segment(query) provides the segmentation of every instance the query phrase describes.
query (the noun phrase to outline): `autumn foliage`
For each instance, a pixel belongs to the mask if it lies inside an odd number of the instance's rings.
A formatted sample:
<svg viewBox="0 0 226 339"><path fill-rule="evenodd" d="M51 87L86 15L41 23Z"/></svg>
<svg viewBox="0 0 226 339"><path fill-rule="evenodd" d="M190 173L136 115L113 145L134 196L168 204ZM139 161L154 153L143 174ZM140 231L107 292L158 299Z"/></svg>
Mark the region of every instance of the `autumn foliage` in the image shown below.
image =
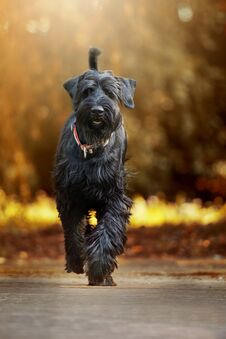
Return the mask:
<svg viewBox="0 0 226 339"><path fill-rule="evenodd" d="M137 80L136 108L135 112L125 112L125 118L128 131L130 160L128 166L136 174L131 178L130 187L132 194L139 193L146 196L162 191L169 197L174 197L178 191L185 191L187 195L209 199L219 195L226 198L226 163L225 156L226 134L226 66L225 33L226 2L222 0L179 1L119 0L112 1L108 0L78 1L41 0L37 2L25 0L3 1L0 5L0 18L1 72L0 95L1 127L0 140L0 186L8 193L14 193L26 200L34 196L38 188L52 194L50 177L56 144L60 130L71 109L69 100L62 87L63 81L74 74L79 74L87 69L87 51L90 46L99 46L103 51L99 67L103 69L113 69L115 73L131 77Z"/></svg>

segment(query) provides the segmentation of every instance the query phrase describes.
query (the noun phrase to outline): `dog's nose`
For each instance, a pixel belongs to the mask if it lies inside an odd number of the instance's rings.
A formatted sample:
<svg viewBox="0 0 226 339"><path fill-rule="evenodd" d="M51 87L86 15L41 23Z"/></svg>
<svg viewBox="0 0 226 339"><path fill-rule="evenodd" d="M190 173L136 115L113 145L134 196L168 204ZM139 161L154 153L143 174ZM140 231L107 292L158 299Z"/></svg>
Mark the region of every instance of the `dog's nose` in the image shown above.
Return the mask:
<svg viewBox="0 0 226 339"><path fill-rule="evenodd" d="M104 111L104 108L101 106L94 106L93 108L92 106L91 112L99 116L102 116Z"/></svg>

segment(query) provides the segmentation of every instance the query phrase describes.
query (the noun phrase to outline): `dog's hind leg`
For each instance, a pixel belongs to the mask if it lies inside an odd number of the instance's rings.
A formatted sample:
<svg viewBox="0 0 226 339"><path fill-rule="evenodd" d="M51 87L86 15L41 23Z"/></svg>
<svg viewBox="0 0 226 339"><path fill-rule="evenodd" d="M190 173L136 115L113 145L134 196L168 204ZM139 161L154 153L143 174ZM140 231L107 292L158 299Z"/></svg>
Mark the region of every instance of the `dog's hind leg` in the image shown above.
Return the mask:
<svg viewBox="0 0 226 339"><path fill-rule="evenodd" d="M114 198L103 208L99 211L97 211L98 224L86 238L86 249L87 273L89 281L89 285L97 285L112 286L116 285L112 279L111 274L117 266L116 257L123 253L126 239L126 226L128 222L130 213L129 211L131 204L130 200L124 194L122 197Z"/></svg>

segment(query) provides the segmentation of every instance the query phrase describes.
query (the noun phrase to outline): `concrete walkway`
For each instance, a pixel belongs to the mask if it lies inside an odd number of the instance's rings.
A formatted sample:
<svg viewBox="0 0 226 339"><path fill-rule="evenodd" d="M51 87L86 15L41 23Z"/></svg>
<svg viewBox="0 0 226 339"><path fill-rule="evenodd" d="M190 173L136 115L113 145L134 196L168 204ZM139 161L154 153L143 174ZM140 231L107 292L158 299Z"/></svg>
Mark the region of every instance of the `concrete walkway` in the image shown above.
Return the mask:
<svg viewBox="0 0 226 339"><path fill-rule="evenodd" d="M225 266L202 269L202 266L189 265L183 265L176 263L154 263L146 262L123 262L114 277L119 286L115 287L87 287L87 279L83 276L69 275L62 272L62 267L57 265L43 264L39 269L37 264L32 267L24 265L0 267L0 339L17 338L44 338L49 339L66 338L108 338L140 338L169 338L226 339L226 293ZM211 272L216 272L212 277Z"/></svg>

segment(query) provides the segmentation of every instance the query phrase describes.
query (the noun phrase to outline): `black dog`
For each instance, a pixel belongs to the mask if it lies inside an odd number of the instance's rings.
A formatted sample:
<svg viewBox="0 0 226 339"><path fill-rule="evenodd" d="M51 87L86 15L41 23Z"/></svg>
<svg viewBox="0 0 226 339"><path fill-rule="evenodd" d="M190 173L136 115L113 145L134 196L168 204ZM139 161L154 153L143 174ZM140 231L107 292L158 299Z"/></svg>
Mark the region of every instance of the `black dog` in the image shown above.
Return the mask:
<svg viewBox="0 0 226 339"><path fill-rule="evenodd" d="M97 67L97 57L100 53L99 49L93 48L89 50L89 60L90 70L79 76L68 80L64 85L72 99L74 111L64 126L58 146L55 163L54 176L57 206L64 230L66 258L66 272L84 273L84 268L91 285L115 285L111 275L117 265L116 257L123 252L126 239L126 226L130 215L131 201L125 194L125 177L124 162L127 145L126 136L119 107L120 102L129 108L134 108L133 98L136 82L125 78L113 76L111 71L98 72ZM98 223L95 228L89 226L86 219L90 210L95 210Z"/></svg>

